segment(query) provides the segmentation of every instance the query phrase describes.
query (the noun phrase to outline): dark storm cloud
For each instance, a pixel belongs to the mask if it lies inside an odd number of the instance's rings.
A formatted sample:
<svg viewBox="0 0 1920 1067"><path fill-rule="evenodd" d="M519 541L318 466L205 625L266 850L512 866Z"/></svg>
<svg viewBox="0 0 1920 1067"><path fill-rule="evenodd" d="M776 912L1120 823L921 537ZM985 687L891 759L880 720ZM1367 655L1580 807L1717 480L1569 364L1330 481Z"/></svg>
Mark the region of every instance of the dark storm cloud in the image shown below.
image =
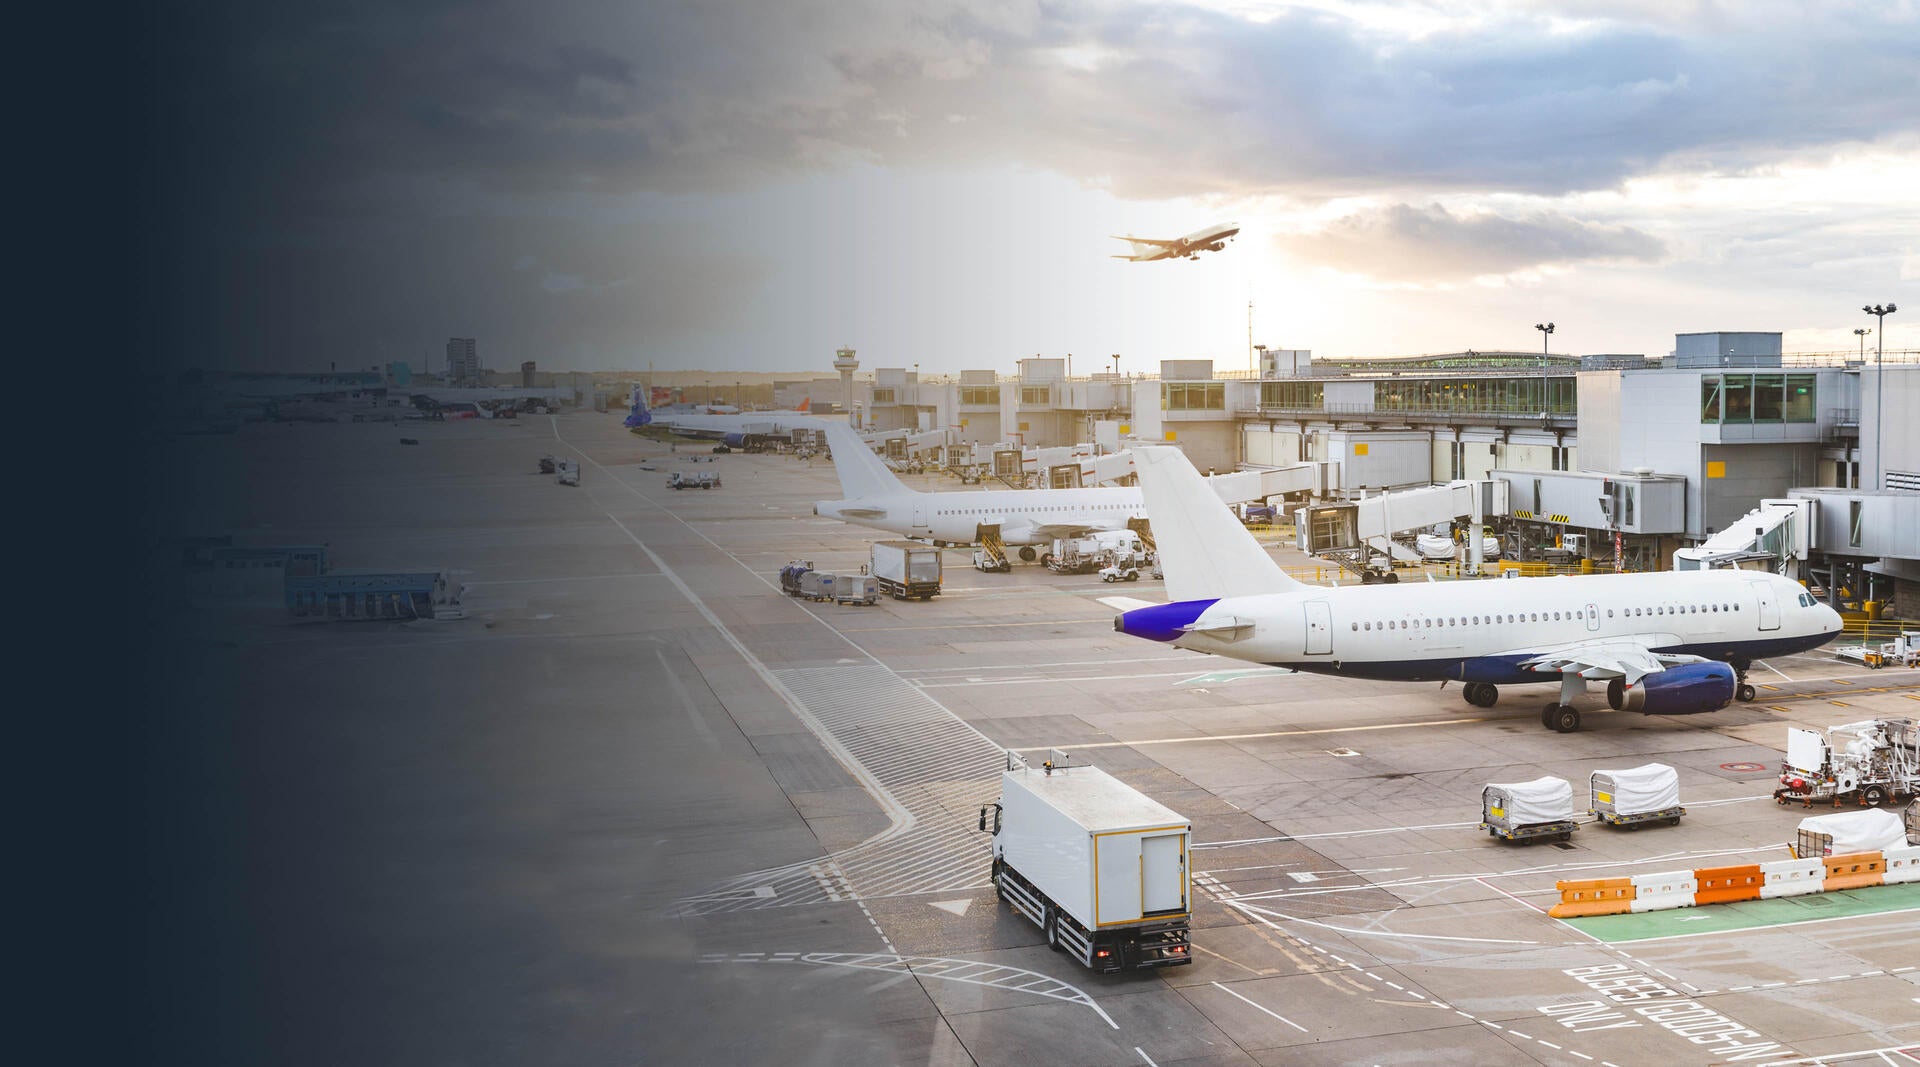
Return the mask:
<svg viewBox="0 0 1920 1067"><path fill-rule="evenodd" d="M1597 21L1566 30L1526 12L1486 16L1424 37L1393 36L1338 17L1294 10L1262 23L1171 5L839 2L347 3L197 6L150 19L140 114L146 138L137 172L146 227L138 254L149 294L143 325L177 350L205 350L219 360L313 360L359 337L363 349L394 333L478 332L431 311L476 306L502 328L596 351L709 321L708 302L685 296L691 278L722 284L766 271L765 252L711 254L700 237L634 220L610 229L554 207L554 199L737 193L864 163L885 168L1020 167L1047 170L1130 197L1269 194L1308 197L1378 191L1401 200L1448 190L1557 192L1608 186L1677 158L1732 169L1825 145L1909 134L1920 122L1920 29L1884 8L1784 10L1750 21L1672 11L1642 22ZM599 272L565 266L565 244L615 233L647 249L610 251ZM553 266L553 284L511 266L528 257ZM309 297L361 294L351 308L325 307Z"/></svg>
<svg viewBox="0 0 1920 1067"><path fill-rule="evenodd" d="M1658 260L1664 248L1656 238L1630 227L1589 224L1554 212L1519 218L1485 215L1456 216L1438 204L1424 208L1399 203L1381 211L1345 217L1317 233L1284 240L1282 245L1305 261L1353 273L1394 280L1451 279L1509 273L1530 268L1600 260Z"/></svg>

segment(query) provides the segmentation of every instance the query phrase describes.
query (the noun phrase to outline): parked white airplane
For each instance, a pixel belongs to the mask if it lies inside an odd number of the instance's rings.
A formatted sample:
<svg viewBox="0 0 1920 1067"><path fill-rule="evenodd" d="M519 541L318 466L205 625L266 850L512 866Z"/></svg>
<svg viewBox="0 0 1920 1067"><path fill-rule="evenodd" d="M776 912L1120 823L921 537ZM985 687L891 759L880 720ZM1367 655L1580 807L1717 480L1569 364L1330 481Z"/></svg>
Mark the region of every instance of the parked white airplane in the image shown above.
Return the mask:
<svg viewBox="0 0 1920 1067"><path fill-rule="evenodd" d="M1606 682L1609 707L1652 714L1686 714L1719 710L1733 699L1755 699L1745 675L1754 659L1809 650L1828 642L1842 630L1840 616L1784 576L1728 570L1323 588L1303 585L1288 577L1246 530L1215 504L1216 498L1179 450L1162 446L1133 450L1172 602L1161 604L1115 597L1101 601L1122 610L1113 627L1123 633L1205 653L1309 672L1385 680L1463 682L1468 703L1491 708L1501 685L1559 681L1561 695L1542 709L1542 724L1563 733L1579 729L1580 712L1572 703L1590 680Z"/></svg>
<svg viewBox="0 0 1920 1067"><path fill-rule="evenodd" d="M1200 251L1220 251L1239 231L1239 224L1230 222L1216 224L1175 239L1157 239L1115 235L1114 239L1129 241L1135 254L1112 256L1135 262L1145 262L1184 257L1196 260Z"/></svg>
<svg viewBox="0 0 1920 1067"><path fill-rule="evenodd" d="M1032 562L1038 555L1037 548L1056 539L1127 528L1129 520L1147 515L1137 487L1100 487L1028 490L1005 489L930 493L916 491L903 484L853 431L840 423L826 428L833 460L846 499L818 502L814 514L943 545L979 545L983 527L997 526L1003 543L1021 547L1020 558ZM1216 511L1231 516L1218 496L1207 490Z"/></svg>
<svg viewBox="0 0 1920 1067"><path fill-rule="evenodd" d="M736 445L741 434L748 432L770 432L801 425L815 425L809 413L811 398L802 401L799 409L757 412L738 412L738 408L707 407L704 413L672 412L653 412L646 402L643 386L635 385L630 393L630 411L622 423L631 430L638 431L648 426L659 426L687 436L720 438Z"/></svg>

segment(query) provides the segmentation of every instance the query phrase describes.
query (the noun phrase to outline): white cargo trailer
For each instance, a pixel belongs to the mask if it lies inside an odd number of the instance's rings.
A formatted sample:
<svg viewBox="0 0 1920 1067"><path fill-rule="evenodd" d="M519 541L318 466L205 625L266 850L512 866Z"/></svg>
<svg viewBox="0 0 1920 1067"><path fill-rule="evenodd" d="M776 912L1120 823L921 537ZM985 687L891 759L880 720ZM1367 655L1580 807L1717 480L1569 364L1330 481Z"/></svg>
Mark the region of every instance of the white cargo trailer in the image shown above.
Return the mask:
<svg viewBox="0 0 1920 1067"><path fill-rule="evenodd" d="M915 541L896 540L875 542L871 547L869 571L876 578L881 591L897 599L927 599L940 594L943 582L941 554L939 548Z"/></svg>
<svg viewBox="0 0 1920 1067"><path fill-rule="evenodd" d="M1187 856L1191 832L1190 821L1097 768L1071 765L1057 750L1037 768L1009 750L1000 801L982 808L979 828L993 833L993 882L999 895L1043 930L1048 944L1101 973L1190 963L1190 884Z"/></svg>
<svg viewBox="0 0 1920 1067"><path fill-rule="evenodd" d="M1478 825L1492 836L1511 841L1531 842L1548 838L1563 842L1568 840L1576 827L1572 820L1571 785L1565 779L1548 776L1524 782L1488 784L1483 790L1483 821Z"/></svg>

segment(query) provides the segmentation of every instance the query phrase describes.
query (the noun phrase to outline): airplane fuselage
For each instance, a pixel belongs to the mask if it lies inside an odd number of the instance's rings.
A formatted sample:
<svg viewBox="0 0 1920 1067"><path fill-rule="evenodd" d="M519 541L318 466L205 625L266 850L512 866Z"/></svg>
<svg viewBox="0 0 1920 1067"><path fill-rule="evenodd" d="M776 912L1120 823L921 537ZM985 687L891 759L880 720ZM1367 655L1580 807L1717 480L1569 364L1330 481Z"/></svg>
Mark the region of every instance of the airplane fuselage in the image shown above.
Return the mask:
<svg viewBox="0 0 1920 1067"><path fill-rule="evenodd" d="M949 493L898 493L855 500L821 501L815 505L815 514L910 537L954 545L976 545L981 526L999 526L1003 542L1009 545L1042 545L1076 530L1125 530L1130 520L1146 518L1140 491L1133 487L1092 487L1075 489L958 491Z"/></svg>
<svg viewBox="0 0 1920 1067"><path fill-rule="evenodd" d="M1579 576L1503 581L1424 583L1315 588L1245 597L1182 601L1124 612L1114 620L1117 631L1206 653L1309 672L1386 680L1517 684L1558 680L1519 665L1559 646L1587 646L1612 640L1661 652L1737 663L1813 649L1840 633L1840 617L1787 578L1758 572L1709 572Z"/></svg>

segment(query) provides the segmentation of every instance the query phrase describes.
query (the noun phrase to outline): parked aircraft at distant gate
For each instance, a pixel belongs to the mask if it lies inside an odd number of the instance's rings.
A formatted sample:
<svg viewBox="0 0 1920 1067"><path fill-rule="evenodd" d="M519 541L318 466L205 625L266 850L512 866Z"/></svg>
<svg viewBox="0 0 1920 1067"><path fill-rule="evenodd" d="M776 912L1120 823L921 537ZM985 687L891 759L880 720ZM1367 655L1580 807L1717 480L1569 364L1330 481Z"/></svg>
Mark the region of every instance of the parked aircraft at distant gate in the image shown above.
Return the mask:
<svg viewBox="0 0 1920 1067"><path fill-rule="evenodd" d="M804 399L798 409L786 410L743 412L730 406L708 407L701 413L675 412L655 412L650 409L643 394L644 387L635 385L630 396L630 410L623 424L634 431L649 426L658 426L686 436L724 439L746 432L774 432L782 428L816 424L810 413L811 398Z"/></svg>
<svg viewBox="0 0 1920 1067"><path fill-rule="evenodd" d="M1111 257L1137 262L1146 262L1185 257L1196 260L1200 251L1220 251L1240 231L1237 223L1228 222L1212 225L1179 238L1159 239L1115 235L1115 239L1128 241L1135 252L1131 255L1118 255Z"/></svg>

